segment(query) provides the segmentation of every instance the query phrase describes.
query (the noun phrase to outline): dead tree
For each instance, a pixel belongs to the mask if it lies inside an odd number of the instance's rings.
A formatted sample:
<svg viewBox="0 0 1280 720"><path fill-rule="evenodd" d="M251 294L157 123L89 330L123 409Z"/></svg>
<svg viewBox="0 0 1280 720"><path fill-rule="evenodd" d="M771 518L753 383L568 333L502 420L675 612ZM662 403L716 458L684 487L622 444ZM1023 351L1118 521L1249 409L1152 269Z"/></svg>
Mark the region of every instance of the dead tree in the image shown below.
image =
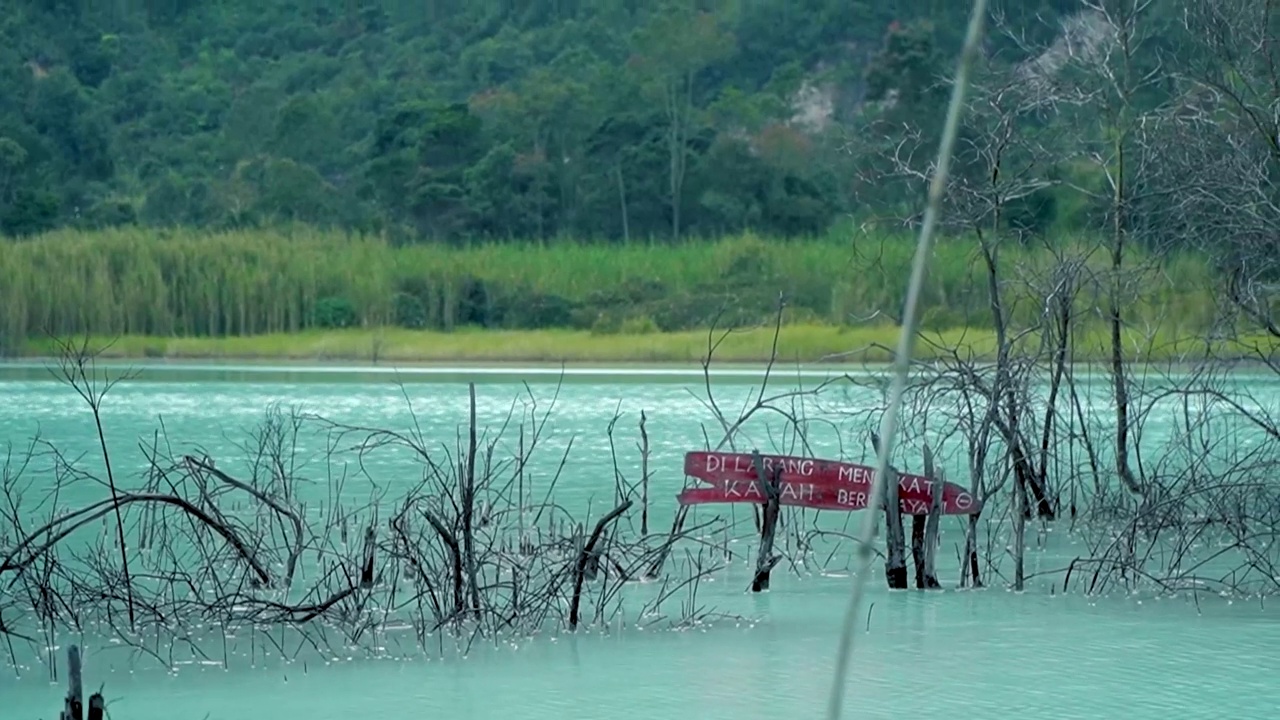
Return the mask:
<svg viewBox="0 0 1280 720"><path fill-rule="evenodd" d="M634 501L626 500L620 505L602 517L596 524L589 538L584 545L577 559L574 575L574 584L571 598L568 623L571 630L577 629L579 622L579 612L581 601L583 584L586 577L588 565L594 562L598 563L598 553L597 546L607 527L628 510L632 505Z"/></svg>
<svg viewBox="0 0 1280 720"><path fill-rule="evenodd" d="M1214 296L1219 304L1217 322L1207 340L1214 343L1231 342L1237 351L1280 372L1276 351L1280 325L1274 313L1280 274L1280 154L1280 119L1274 111L1280 100L1280 32L1277 28L1280 10L1264 0L1187 0L1183 19L1185 35L1193 45L1173 68L1179 91L1170 104L1148 118L1149 131L1142 137L1147 153L1157 159L1147 181L1161 197L1170 198L1150 220L1158 231L1174 235L1209 257L1221 276ZM1267 339L1259 342L1249 336L1258 334Z"/></svg>
<svg viewBox="0 0 1280 720"><path fill-rule="evenodd" d="M767 469L758 450L753 452L753 463L757 479L761 489L761 496L765 498L760 531L759 549L753 579L751 585L752 592L760 592L769 589L771 571L781 559L781 555L775 555L773 551L777 523L780 510L780 486L781 468L774 468L772 472Z"/></svg>
<svg viewBox="0 0 1280 720"><path fill-rule="evenodd" d="M1033 494L1035 515L1049 521L1057 516L1056 500L1047 476L1037 473L1031 447L1021 431L1023 408L1013 365L1024 362L1027 355L1040 355L1040 347L1028 347L1026 341L1041 330L1039 313L1026 313L1014 304L1014 298L1037 300L1020 285L1015 286L1018 270L1002 260L1002 249L1008 244L1022 246L1035 243L1038 231L1026 216L1028 208L1060 182L1051 178L1055 151L1046 143L1044 130L1031 131L1024 127L1041 115L1053 114L1067 99L1028 78L1040 76L1051 63L1026 61L1005 71L994 64L976 80L966 116L967 129L957 145L955 171L949 179L942 222L949 234L972 237L979 247L991 325L995 335L995 373L989 399L987 425L999 434L1012 460L1017 479ZM928 159L930 144L919 129L907 128L884 159L896 177L924 186L933 173ZM925 333L920 339L934 346L937 342Z"/></svg>
<svg viewBox="0 0 1280 720"><path fill-rule="evenodd" d="M931 483L931 504L927 515L912 514L911 548L915 573L915 584L917 589L935 589L941 587L937 579L936 570L936 553L944 483L934 467L933 454L927 443L923 447L924 475Z"/></svg>
<svg viewBox="0 0 1280 720"><path fill-rule="evenodd" d="M876 499L870 507L872 513L877 507L885 514L886 528L886 552L885 573L887 585L891 589L908 589L908 578L906 564L906 546L902 521L899 474L891 465L884 483L884 495ZM877 433L873 431L871 435L871 441L874 452L879 453L880 439Z"/></svg>
<svg viewBox="0 0 1280 720"><path fill-rule="evenodd" d="M326 653L358 646L385 653L387 628L412 628L423 653L449 636L464 651L476 639L619 622L635 611L637 621L680 627L718 617L695 600L700 581L721 568L696 541L697 553L685 551L685 541L722 529L719 519L685 529L682 514L669 535L639 538L628 532L631 497L596 522L590 537L583 538L569 511L554 502L555 476L539 502L514 495L530 462L542 448L550 414L530 392L523 412L515 410L494 430L478 423L473 393L454 446L423 434L415 418L406 429L355 426L313 415L268 413L264 429L250 431L243 458L172 454L169 448L192 439L168 438L162 429L141 445L146 467L135 476L117 472L114 491L97 468L37 437L25 457L0 458L0 581L7 590L0 598L0 633L6 646L53 647L58 634L91 628L169 668L177 646L229 663L225 648L203 647L188 629L211 624L291 658L310 648ZM628 605L622 598L647 568L665 588L657 601ZM112 537L91 531L114 516L122 519L132 572L124 578ZM416 462L421 482L400 486L379 476L385 457ZM657 615L677 588L689 600L673 615ZM299 446L311 432L324 447L299 463ZM105 496L69 507L61 499L100 489ZM571 461L572 444L549 460L557 474ZM303 464L320 492L300 495ZM370 500L349 506L353 483ZM117 624L131 606L138 624ZM505 436L519 425L519 445ZM89 698L90 717L102 702ZM389 518L380 519L380 508L394 508Z"/></svg>

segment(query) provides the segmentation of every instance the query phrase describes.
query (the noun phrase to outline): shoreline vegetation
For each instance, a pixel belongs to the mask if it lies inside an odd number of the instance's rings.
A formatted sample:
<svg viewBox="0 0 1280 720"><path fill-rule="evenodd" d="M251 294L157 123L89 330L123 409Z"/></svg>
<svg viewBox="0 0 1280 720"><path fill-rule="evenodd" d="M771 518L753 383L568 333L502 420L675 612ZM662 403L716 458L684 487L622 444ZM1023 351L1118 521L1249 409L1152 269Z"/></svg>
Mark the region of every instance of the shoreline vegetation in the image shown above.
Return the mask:
<svg viewBox="0 0 1280 720"><path fill-rule="evenodd" d="M161 231L133 227L97 232L62 231L8 244L0 255L0 356L27 357L56 355L52 337L86 337L107 356L121 359L331 361L373 363L697 363L707 355L710 327L734 329L714 351L719 362L754 363L769 361L780 296L785 301L776 359L781 363L887 363L899 337L896 316L915 243L911 235L836 229L823 237L785 240L746 234L708 240L618 243L563 241L397 246L381 237L350 235L298 226L251 232ZM1126 272L1139 277L1126 304L1126 362L1187 362L1203 356L1245 360L1273 350L1274 340L1246 332L1207 342L1221 331L1214 290L1219 284L1210 262L1191 252L1145 256L1134 250ZM1001 258L1010 270L1003 297L1018 344L1038 348L1044 320L1036 281L1068 255L1096 267L1076 296L1069 363L1109 362L1110 340L1099 308L1108 284L1102 243L1071 236L1037 246L1010 247ZM968 358L994 361L996 343L979 246L967 238L947 238L935 248L915 355L920 359Z"/></svg>
<svg viewBox="0 0 1280 720"><path fill-rule="evenodd" d="M535 330L495 330L471 329L448 332L380 328L332 330L221 338L171 338L142 336L88 337L89 347L102 350L97 357L110 360L205 361L238 361L301 364L354 362L375 365L485 365L526 364L583 366L606 364L614 366L697 366L707 354L707 330L663 333L594 335L588 331L555 329ZM782 326L776 363L783 367L795 365L883 365L890 362L898 331L896 327L856 328L809 325ZM1259 336L1256 345L1220 342L1210 346L1195 337L1171 338L1126 358L1131 364L1190 363L1206 356L1248 363L1269 340ZM995 360L993 332L977 329L959 329L941 333L927 333L916 344L915 358L926 361L942 359L954 349L967 358L989 363ZM761 327L736 330L715 349L716 364L758 365L770 362L773 328ZM56 343L51 339L28 340L12 358L37 359L57 356ZM1101 330L1085 352L1078 350L1072 362L1076 365L1091 365L1109 362ZM1130 338L1136 348L1143 339L1136 336Z"/></svg>

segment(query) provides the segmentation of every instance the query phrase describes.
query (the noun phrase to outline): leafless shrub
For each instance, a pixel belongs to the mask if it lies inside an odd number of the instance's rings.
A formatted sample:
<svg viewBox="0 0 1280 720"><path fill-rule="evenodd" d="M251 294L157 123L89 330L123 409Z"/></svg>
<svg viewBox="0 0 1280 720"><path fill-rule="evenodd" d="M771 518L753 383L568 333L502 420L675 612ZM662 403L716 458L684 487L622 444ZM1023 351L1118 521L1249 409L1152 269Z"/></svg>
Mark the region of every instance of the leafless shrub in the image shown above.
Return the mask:
<svg viewBox="0 0 1280 720"><path fill-rule="evenodd" d="M105 452L107 431L98 425L104 451L101 463L69 456L39 437L23 452L11 448L0 474L0 585L0 633L14 657L14 642L52 649L63 632L110 637L170 668L182 655L227 665L229 638L249 636L250 644L284 657L408 652L406 639L419 651L464 650L476 641L625 623L682 627L719 616L697 600L700 580L724 566L699 538L719 532L719 519L663 535L634 536L625 520L634 514L635 487L622 486L616 507L583 522L553 500L556 481L570 460L566 449L540 499L525 480L529 464L540 450L556 398L544 407L530 389L496 429L478 426L472 385L469 421L452 443L425 435L416 419L404 430L356 426L293 410L273 407L241 446L244 458L214 458L201 451L179 451L162 427L141 446L147 465L140 475L125 480ZM59 375L97 411L114 379L96 369L88 347L66 346L59 366L76 370ZM416 467L416 481L390 475L388 458ZM655 559L669 555L675 560L654 572Z"/></svg>
<svg viewBox="0 0 1280 720"><path fill-rule="evenodd" d="M964 584L979 584L984 575L1006 576L1001 558L1014 560L1009 584L1019 589L1033 576L1023 566L1032 545L1049 547L1050 526L1070 518L1067 530L1089 549L1085 555L1056 569L1065 587L1091 592L1147 587L1162 591L1209 587L1231 593L1274 592L1268 577L1274 524L1274 422L1266 405L1227 375L1240 351L1275 368L1275 341L1258 341L1257 332L1280 338L1271 321L1274 253L1270 244L1280 212L1273 212L1274 108L1270 4L1241 0L1225 5L1189 0L1186 23L1221 59L1205 67L1177 70L1152 43L1151 3L1144 0L1085 2L1054 44L1005 70L994 62L978 76L944 206L943 223L951 235L976 239L975 265L991 310L989 317L964 318L960 326L991 326L995 335L990 355L975 358L968 342L921 332L934 360L919 362L905 400L903 462L927 447L941 448L968 471L972 490L984 503L983 516L971 518L964 549L957 548ZM1220 328L1201 342L1163 347L1159 329L1173 318L1134 319L1126 309L1143 288L1164 281L1163 252L1180 240L1200 246L1227 268L1219 317L1247 319L1243 333ZM1081 195L1100 212L1102 241L1090 247L1043 242L1049 261L1008 260L1010 246L1042 243L1006 218L1016 201L1050 188ZM889 149L875 167L922 188L934 170L922 157L930 142L909 126L877 143ZM1099 321L1108 329L1107 395L1088 369L1074 362L1081 334ZM1052 173L1062 148L1073 148L1095 168L1102 187L1073 184ZM1169 107L1149 107L1150 90L1175 82L1177 74L1194 78L1183 97ZM884 403L850 401L852 425L873 428ZM1086 116L1103 123L1107 133L1066 138L1071 118ZM866 393L884 393L878 379L859 381ZM1176 360L1163 369L1149 360L1173 352ZM1160 437L1171 423L1177 439Z"/></svg>

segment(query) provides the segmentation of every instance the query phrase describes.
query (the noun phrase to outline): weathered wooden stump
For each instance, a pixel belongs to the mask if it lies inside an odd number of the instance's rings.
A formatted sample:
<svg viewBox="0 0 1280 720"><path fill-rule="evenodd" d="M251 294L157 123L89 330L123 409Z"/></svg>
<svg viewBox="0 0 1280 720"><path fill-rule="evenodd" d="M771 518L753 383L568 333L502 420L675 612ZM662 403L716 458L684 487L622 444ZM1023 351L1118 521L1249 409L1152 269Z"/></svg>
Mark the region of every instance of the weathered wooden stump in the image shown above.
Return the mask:
<svg viewBox="0 0 1280 720"><path fill-rule="evenodd" d="M79 646L74 644L68 647L68 691L65 701L64 707L59 716L61 720L84 720L82 664ZM105 700L101 693L95 693L89 697L88 708L88 720L103 720L105 713Z"/></svg>
<svg viewBox="0 0 1280 720"><path fill-rule="evenodd" d="M760 592L769 588L771 571L781 560L781 556L773 553L776 526L780 512L781 491L780 486L781 468L776 468L770 473L766 468L759 451L753 451L753 462L762 497L766 498L760 530L760 544L757 558L756 571L752 581L752 592Z"/></svg>
<svg viewBox="0 0 1280 720"><path fill-rule="evenodd" d="M912 553L915 570L915 583L917 589L936 589L941 587L936 576L936 553L938 545L939 522L942 511L942 500L944 484L935 470L931 449L926 444L923 449L924 473L930 484L931 502L927 515L912 515Z"/></svg>
<svg viewBox="0 0 1280 720"><path fill-rule="evenodd" d="M68 649L68 672L69 684L64 709L61 715L62 720L83 720L82 667L79 647L73 644Z"/></svg>
<svg viewBox="0 0 1280 720"><path fill-rule="evenodd" d="M363 589L369 589L373 587L375 579L375 562L376 540L376 530L371 526L366 529L364 539L363 553L364 557L361 569L360 580L360 587Z"/></svg>
<svg viewBox="0 0 1280 720"><path fill-rule="evenodd" d="M891 589L908 589L908 580L905 555L905 542L898 489L899 485L899 475L891 466L887 471L883 487L883 492L880 502L886 517L886 560L885 567L887 585Z"/></svg>
<svg viewBox="0 0 1280 720"><path fill-rule="evenodd" d="M641 537L647 537L649 531L648 526L649 494L649 457L650 453L649 440L646 426L647 418L645 412L642 408L639 424L639 430L641 437L640 449L641 463Z"/></svg>
<svg viewBox="0 0 1280 720"><path fill-rule="evenodd" d="M891 464L886 467L886 474L882 484L883 492L877 503L885 513L886 525L886 562L885 567L886 579L889 589L908 589L908 582L906 564L906 546L902 521L899 486L900 480L898 473ZM874 431L871 436L873 449L878 456L880 445L880 438Z"/></svg>

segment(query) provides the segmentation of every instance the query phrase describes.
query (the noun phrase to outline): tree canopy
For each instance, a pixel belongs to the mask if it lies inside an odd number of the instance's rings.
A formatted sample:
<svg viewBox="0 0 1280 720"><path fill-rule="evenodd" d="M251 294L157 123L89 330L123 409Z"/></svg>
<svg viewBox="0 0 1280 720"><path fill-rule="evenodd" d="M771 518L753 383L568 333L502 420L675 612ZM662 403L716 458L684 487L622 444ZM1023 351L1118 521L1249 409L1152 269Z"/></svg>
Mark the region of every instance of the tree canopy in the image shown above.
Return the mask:
<svg viewBox="0 0 1280 720"><path fill-rule="evenodd" d="M859 191L850 141L864 146L870 106L894 98L893 116L925 118L942 113L938 94L963 30L967 4L922 0L452 0L360 2L329 0L162 0L140 4L53 0L15 0L0 21L0 234L25 235L61 226L100 227L131 223L229 228L290 221L362 231L384 231L405 241L570 236L603 239L717 234L748 229L780 235L821 233L838 216L888 201ZM1006 0L995 4L1037 44L1053 41L1058 13L1079 8L1067 0Z"/></svg>

